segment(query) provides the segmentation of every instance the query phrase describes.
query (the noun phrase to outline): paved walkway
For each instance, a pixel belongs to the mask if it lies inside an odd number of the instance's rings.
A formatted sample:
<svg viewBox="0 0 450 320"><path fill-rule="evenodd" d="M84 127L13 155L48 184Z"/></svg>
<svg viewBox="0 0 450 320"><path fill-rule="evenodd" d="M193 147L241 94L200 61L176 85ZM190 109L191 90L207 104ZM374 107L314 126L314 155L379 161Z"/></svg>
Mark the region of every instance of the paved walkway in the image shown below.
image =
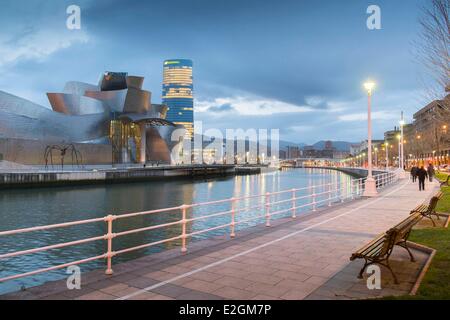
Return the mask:
<svg viewBox="0 0 450 320"><path fill-rule="evenodd" d="M426 254L415 252L419 262L409 263L406 251L396 249L394 253L394 269L400 272L400 285L393 285L388 271L382 269L383 291L367 292L365 281L356 278L357 272L362 265L361 261L349 262L350 254L378 234L386 230L406 217L412 208L429 199L438 189L437 183L429 184L427 192L419 192L417 186L406 179L385 190L376 199L363 199L321 210L293 220L289 218L273 221L273 226L269 229L263 226L258 226L239 233L234 240L222 238L200 241L190 245L188 254L181 254L178 249L147 256L133 261L114 266L114 276L105 276L101 270L83 274L81 290L67 290L65 281L57 281L16 293L3 296L0 299L229 299L343 299L407 293L426 258Z"/></svg>

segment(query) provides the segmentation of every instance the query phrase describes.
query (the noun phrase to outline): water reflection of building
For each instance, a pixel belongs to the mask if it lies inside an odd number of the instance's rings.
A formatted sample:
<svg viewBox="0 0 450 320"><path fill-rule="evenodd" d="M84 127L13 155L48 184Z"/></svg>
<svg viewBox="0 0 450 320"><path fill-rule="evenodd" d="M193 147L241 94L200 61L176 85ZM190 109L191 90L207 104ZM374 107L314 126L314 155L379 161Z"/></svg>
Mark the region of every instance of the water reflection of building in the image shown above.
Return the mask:
<svg viewBox="0 0 450 320"><path fill-rule="evenodd" d="M151 103L151 92L142 89L144 78L117 72L105 72L97 85L78 82L68 82L62 93L47 93L52 110L15 96L0 91L0 152L5 160L28 164L40 164L44 162L44 151L46 146L72 144L80 151L84 163L94 164L109 163L144 163L149 160L169 163L174 161L172 154L176 155L180 140L171 141L172 133L176 130L183 130L178 136L183 136L184 128L166 120L167 106ZM68 156L67 163L71 161Z"/></svg>

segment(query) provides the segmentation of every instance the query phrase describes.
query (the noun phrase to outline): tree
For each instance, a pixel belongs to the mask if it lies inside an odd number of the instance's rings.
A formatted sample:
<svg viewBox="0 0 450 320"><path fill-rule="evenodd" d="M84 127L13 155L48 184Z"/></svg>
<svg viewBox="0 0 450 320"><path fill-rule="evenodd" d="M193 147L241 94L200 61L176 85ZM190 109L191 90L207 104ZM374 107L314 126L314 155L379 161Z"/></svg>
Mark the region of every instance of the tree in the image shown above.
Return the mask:
<svg viewBox="0 0 450 320"><path fill-rule="evenodd" d="M450 23L449 19L450 5L450 0L431 0L429 5L422 8L422 16L420 19L421 31L418 43L416 44L419 60L423 63L437 87L431 87L427 89L432 96L433 100L442 98L442 92L450 88ZM450 112L448 106L446 112Z"/></svg>

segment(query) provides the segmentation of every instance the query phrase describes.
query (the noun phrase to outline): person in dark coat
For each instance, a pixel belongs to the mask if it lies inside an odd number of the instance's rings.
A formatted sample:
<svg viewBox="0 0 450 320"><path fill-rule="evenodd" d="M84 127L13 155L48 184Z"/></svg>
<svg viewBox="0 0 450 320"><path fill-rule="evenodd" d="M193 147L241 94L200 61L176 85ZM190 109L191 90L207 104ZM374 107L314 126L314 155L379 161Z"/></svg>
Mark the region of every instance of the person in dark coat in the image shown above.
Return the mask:
<svg viewBox="0 0 450 320"><path fill-rule="evenodd" d="M430 163L427 169L428 177L429 177L429 181L431 182L433 181L433 177L435 172L433 165Z"/></svg>
<svg viewBox="0 0 450 320"><path fill-rule="evenodd" d="M417 175L419 182L419 191L425 190L425 180L428 176L428 174L426 170L425 170L423 166L421 166L421 168L417 170Z"/></svg>
<svg viewBox="0 0 450 320"><path fill-rule="evenodd" d="M417 172L419 168L415 166L414 165L411 169L411 174L413 183L414 182L416 182L417 178Z"/></svg>

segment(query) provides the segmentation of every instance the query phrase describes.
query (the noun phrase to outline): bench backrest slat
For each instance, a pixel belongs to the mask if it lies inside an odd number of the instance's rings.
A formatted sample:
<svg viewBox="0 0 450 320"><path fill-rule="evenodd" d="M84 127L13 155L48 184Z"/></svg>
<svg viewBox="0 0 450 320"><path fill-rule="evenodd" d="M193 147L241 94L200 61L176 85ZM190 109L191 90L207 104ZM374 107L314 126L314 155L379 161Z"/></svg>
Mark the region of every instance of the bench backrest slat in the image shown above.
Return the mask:
<svg viewBox="0 0 450 320"><path fill-rule="evenodd" d="M393 233L395 238L395 243L405 239L410 232L414 225L418 223L421 219L422 218L422 214L420 212L416 212L411 215L407 218L399 223L388 231L388 233Z"/></svg>

